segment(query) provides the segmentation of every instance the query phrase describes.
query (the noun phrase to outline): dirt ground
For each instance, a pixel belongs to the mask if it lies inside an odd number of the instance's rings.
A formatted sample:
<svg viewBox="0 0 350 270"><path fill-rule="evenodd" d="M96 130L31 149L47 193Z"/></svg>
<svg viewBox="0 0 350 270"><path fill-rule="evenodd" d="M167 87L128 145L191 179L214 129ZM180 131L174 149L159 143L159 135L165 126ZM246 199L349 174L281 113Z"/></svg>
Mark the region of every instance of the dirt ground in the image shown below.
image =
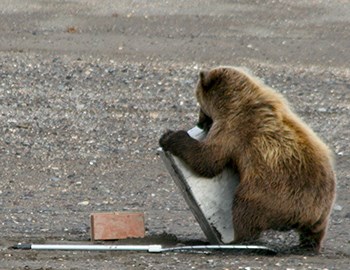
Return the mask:
<svg viewBox="0 0 350 270"><path fill-rule="evenodd" d="M31 0L1 0L0 5L0 234L0 269L291 269L348 269L350 262L350 54L350 2L346 0L247 1L207 0L180 1L84 0ZM280 251L277 256L266 256L262 254L229 252L152 254L141 252L24 251L8 249L17 242L33 243L90 243L90 214L94 212L129 211L141 211L145 213L147 238L140 240L118 241L111 244L135 243L171 245L205 243L206 239L185 202L157 154L158 139L165 129L189 129L196 123L197 107L193 92L199 70L217 65L244 66L285 95L295 110L324 140L334 152L338 182L338 192L324 249L320 255L289 253L289 247L298 242L295 233L267 232L262 239L264 244L274 247Z"/></svg>

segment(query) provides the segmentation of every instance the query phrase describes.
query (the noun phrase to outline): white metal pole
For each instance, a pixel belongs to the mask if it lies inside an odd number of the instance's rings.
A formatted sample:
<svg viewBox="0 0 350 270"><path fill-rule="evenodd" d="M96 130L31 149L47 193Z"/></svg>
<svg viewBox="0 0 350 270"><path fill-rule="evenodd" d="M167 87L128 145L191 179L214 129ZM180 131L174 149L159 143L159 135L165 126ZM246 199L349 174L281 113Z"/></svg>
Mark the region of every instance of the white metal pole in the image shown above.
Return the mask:
<svg viewBox="0 0 350 270"><path fill-rule="evenodd" d="M140 251L157 252L161 252L162 246L160 245L82 245L76 244L78 245L72 244L23 244L19 243L19 244L13 247L16 249L22 249L45 250L64 250L69 251L73 250L88 251Z"/></svg>
<svg viewBox="0 0 350 270"><path fill-rule="evenodd" d="M270 248L265 246L247 245L208 245L188 246L166 247L164 248L160 245L98 245L90 244L92 245L66 244L25 244L19 243L12 248L19 249L46 250L62 250L69 251L73 250L82 251L146 251L152 253L168 252L185 251L199 251L222 250L240 250L263 251L267 252L271 254L276 254L277 252Z"/></svg>

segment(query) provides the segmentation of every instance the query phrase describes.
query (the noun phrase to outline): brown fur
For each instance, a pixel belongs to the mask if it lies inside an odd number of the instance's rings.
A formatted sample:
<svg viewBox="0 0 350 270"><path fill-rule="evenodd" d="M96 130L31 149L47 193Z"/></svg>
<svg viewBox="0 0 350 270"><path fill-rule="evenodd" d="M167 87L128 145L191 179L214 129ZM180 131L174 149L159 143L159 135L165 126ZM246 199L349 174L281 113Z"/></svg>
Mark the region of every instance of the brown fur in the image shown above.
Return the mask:
<svg viewBox="0 0 350 270"><path fill-rule="evenodd" d="M195 172L204 177L212 177L222 172L226 166L232 166L238 170L240 177L240 183L235 193L232 212L235 231L235 242L242 242L258 238L262 231L273 229L279 230L296 229L300 235L300 246L319 252L327 227L328 221L335 195L335 176L333 171L331 154L327 147L310 128L305 125L291 110L282 96L239 68L220 67L207 72L201 72L196 91L196 96L201 108L200 112L199 125L209 131L205 140L200 142L193 139L184 131L169 131L161 137L160 144L163 148L184 160Z"/></svg>

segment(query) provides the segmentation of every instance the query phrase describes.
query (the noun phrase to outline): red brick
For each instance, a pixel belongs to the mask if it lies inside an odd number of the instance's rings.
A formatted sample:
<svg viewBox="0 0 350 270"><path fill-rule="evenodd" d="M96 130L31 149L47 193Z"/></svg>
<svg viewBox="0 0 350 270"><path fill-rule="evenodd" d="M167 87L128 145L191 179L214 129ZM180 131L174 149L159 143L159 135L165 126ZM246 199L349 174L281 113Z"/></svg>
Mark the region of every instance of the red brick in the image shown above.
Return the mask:
<svg viewBox="0 0 350 270"><path fill-rule="evenodd" d="M145 236L144 219L144 214L139 212L115 212L111 213L93 213L91 216L91 240L111 240L131 238L142 238Z"/></svg>

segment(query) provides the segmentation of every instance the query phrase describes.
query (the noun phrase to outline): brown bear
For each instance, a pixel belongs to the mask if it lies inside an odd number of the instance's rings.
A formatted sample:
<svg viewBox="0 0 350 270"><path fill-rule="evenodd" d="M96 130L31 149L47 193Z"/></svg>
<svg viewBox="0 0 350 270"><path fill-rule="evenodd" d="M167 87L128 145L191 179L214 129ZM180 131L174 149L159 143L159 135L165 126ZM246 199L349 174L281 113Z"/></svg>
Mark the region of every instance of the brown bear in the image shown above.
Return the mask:
<svg viewBox="0 0 350 270"><path fill-rule="evenodd" d="M326 232L329 218L335 196L336 181L333 166L332 156L328 148L310 128L291 111L285 99L278 93L242 69L233 67L220 67L207 71L202 71L196 89L196 96L200 106L200 113L198 125L208 132L206 138L201 142L190 137L186 131L168 131L159 139L160 146L180 158L191 167L194 172L201 176L211 178L222 172L226 166L231 166L239 173L240 181L233 197L233 225L235 233L235 243L256 240L262 232L269 229L278 230L287 230L294 229L300 234L300 247L307 248L319 253Z"/></svg>

